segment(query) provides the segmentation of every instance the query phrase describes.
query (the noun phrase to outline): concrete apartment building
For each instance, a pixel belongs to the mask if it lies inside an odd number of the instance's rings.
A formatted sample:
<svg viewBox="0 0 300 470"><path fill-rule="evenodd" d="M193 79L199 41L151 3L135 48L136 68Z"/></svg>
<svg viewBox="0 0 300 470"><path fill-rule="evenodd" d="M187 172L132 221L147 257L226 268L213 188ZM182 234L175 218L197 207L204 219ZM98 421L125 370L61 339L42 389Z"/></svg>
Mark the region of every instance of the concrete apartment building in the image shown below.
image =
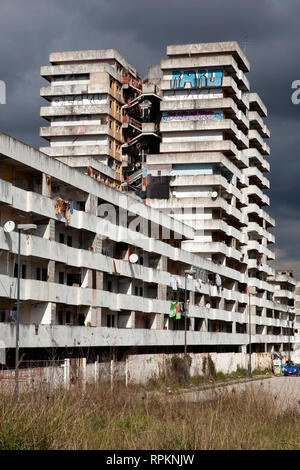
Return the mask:
<svg viewBox="0 0 300 470"><path fill-rule="evenodd" d="M27 358L48 358L55 352L56 356L98 354L115 348L119 352L131 350L154 352L163 351L182 352L184 341L184 315L170 316L172 302L184 303L185 278L187 282L187 297L190 301L187 338L188 350L202 352L211 351L236 352L246 350L249 340L248 295L231 286L247 284L247 275L180 248L183 243L194 236L193 228L116 190L96 181L79 171L1 133L0 137L1 173L1 269L0 298L1 308L0 337L5 343L9 360L13 363L13 353L15 342L15 325L11 317L15 314L17 293L16 262L18 233L6 233L3 228L8 219L20 223L34 223L38 229L21 235L21 273L20 348ZM251 325L255 332L252 336L252 351L287 350L288 338L282 329L280 336L273 333L272 327L286 328L286 323L280 318L251 315ZM218 275L222 280L222 287L215 285L210 279ZM197 274L192 278L183 274L192 267ZM132 253L137 255L137 263L130 262ZM83 201L76 209L71 202ZM220 299L220 304L214 305L213 299Z"/></svg>
<svg viewBox="0 0 300 470"><path fill-rule="evenodd" d="M40 128L40 135L49 142L49 146L39 149L44 153L77 168L109 186L121 189L122 175L122 153L121 149L124 139L122 128L122 107L128 100L132 100L140 92L141 81L135 69L115 50L101 50L97 51L82 51L55 53L50 54L50 66L41 67L41 76L51 83L41 88L41 96L49 102L49 106L43 106L40 113L43 118L49 122L49 126Z"/></svg>
<svg viewBox="0 0 300 470"><path fill-rule="evenodd" d="M62 357L66 354L100 354L113 348L124 352L134 348L141 352L184 352L184 313L176 308L183 309L186 284L189 303L187 342L189 352L247 352L250 333L252 352L286 351L296 343L293 328L287 328L287 317L291 304L274 295L277 284L271 281L276 272L268 264L275 256L268 246L276 241L269 230L275 223L265 210L270 198L263 192L270 187L265 173L269 171L267 138L270 133L263 121L267 111L259 96L251 91L245 74L249 71L249 63L236 42L167 46L167 58L149 69L149 77L142 82L136 71L115 51L82 51L50 54L51 65L41 69L41 75L50 81L50 86L41 88L41 95L49 101L49 106L41 108L41 116L49 120L49 126L41 128L40 134L51 144L38 151L0 133L1 195L1 311L0 338L5 338L7 348L13 349L15 338L14 324L7 319L15 312L17 233L4 233L3 226L7 220L37 224L37 231L22 235L21 326L21 349L36 358L55 350ZM192 276L184 275L191 267L194 272ZM138 261L131 261L133 253Z"/></svg>
<svg viewBox="0 0 300 470"><path fill-rule="evenodd" d="M237 274L237 281L231 280L229 287L236 291L249 293L251 315L265 319L253 329L253 333L277 332L282 327L268 324L268 318L285 319L288 304L274 298L274 284L267 280L276 274L269 262L276 257L269 247L275 242L274 235L268 230L275 226L275 220L265 211L270 199L264 192L270 187L266 173L271 169L267 159L270 151L265 139L271 135L263 120L268 111L257 93L251 91L246 74L250 69L248 61L236 42L167 46L168 57L149 69L149 75L162 90L162 98L160 105L161 116L159 126L161 141L159 153L147 156L147 204L193 227L195 234L194 239L183 242L183 247L208 259L219 265L231 267ZM220 307L226 305L226 309L245 312L249 305L227 301L221 295L210 301ZM247 279L245 287L239 277L245 275ZM155 191L160 184L160 195ZM226 330L226 321L223 326Z"/></svg>

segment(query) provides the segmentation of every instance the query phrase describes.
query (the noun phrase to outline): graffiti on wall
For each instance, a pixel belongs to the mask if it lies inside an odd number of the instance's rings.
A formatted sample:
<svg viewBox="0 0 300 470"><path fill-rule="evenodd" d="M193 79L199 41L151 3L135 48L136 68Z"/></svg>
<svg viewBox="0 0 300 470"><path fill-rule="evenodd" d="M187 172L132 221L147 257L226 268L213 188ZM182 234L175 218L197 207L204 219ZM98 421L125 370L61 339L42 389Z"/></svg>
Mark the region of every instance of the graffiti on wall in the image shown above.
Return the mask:
<svg viewBox="0 0 300 470"><path fill-rule="evenodd" d="M171 88L185 88L187 85L191 88L216 87L222 86L223 70L221 69L200 69L198 70L187 70L183 71L177 70L172 72Z"/></svg>
<svg viewBox="0 0 300 470"><path fill-rule="evenodd" d="M186 112L164 112L162 116L162 122L173 121L188 120L192 121L205 120L212 120L223 119L223 116L224 117L222 112L217 112L211 111L213 112L205 111L207 112L195 111L188 111Z"/></svg>
<svg viewBox="0 0 300 470"><path fill-rule="evenodd" d="M50 103L54 106L80 105L101 104L105 102L106 98L104 94L84 94L80 95L70 95L54 97Z"/></svg>

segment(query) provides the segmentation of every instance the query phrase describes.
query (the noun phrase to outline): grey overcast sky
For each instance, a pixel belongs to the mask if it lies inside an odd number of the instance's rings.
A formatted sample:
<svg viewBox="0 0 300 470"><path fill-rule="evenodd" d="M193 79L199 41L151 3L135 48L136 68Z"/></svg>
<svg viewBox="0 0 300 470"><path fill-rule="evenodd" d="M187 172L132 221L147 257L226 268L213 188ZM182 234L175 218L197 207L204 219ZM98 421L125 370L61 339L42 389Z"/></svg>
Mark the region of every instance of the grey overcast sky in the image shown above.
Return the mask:
<svg viewBox="0 0 300 470"><path fill-rule="evenodd" d="M300 41L300 1L294 0L150 0L0 0L0 80L5 81L7 88L7 105L0 105L0 130L38 148L42 143L39 138L40 125L39 110L42 103L38 91L43 82L39 76L40 65L48 65L49 53L57 51L113 48L118 50L143 76L147 76L147 67L161 60L165 56L167 44L225 41L237 41L244 49L252 67L248 76L252 91L257 91L268 108L269 117L266 122L271 131L270 179L272 187L268 193L271 199L270 214L276 218L276 227L273 232L276 238L277 268L294 269L295 276L300 280L300 217L299 212L300 192L300 138L299 125L300 105L293 105L291 99L293 80L300 80L300 61L299 57Z"/></svg>

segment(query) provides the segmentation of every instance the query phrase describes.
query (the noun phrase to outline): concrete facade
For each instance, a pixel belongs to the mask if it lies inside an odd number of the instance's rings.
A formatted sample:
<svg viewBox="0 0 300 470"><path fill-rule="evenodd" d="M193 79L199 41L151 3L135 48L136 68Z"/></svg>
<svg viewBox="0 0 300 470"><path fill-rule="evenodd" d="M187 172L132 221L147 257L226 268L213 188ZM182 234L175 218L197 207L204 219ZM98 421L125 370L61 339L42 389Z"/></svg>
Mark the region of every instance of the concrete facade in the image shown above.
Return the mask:
<svg viewBox="0 0 300 470"><path fill-rule="evenodd" d="M245 351L249 340L247 329L248 320L247 307L249 296L238 287L247 284L247 274L214 262L181 248L183 243L194 236L194 228L97 181L62 163L4 134L0 134L1 198L1 210L0 245L1 249L0 296L0 339L10 348L14 347L15 325L11 315L15 315L17 290L16 268L18 237L16 232L6 233L3 228L8 219L20 223L32 223L37 225L37 230L21 234L21 273L20 348L39 351L46 348L118 348L147 347L154 351L158 348L182 348L184 341L184 316L177 320L170 317L170 305L172 301L184 302L184 289L186 277L187 297L190 301L187 340L190 348L214 350ZM286 326L281 315L288 307L270 302L270 308L279 313L276 318L252 315L252 324L256 329L252 335L253 349L287 350L288 339L282 328ZM185 270L192 268L196 270L197 276L193 278L184 275ZM220 275L223 281L221 288L209 280ZM283 331L281 335L272 335L273 326ZM132 254L137 254L137 264L129 261Z"/></svg>
<svg viewBox="0 0 300 470"><path fill-rule="evenodd" d="M0 133L0 281L0 337L12 350L14 346L17 286L16 271L18 236L16 232L6 233L3 228L7 221L37 224L37 230L21 234L21 324L20 347L26 350L97 348L142 348L157 352L182 350L184 342L184 313L177 311L178 318L170 315L172 302L185 307L185 286L188 300L187 342L192 352L246 352L251 340L251 352L284 352L297 343L295 331L286 323L294 293L281 292L280 281L270 263L275 257L269 246L276 242L270 230L276 223L267 213L269 180L264 174L271 170L267 159L269 148L264 139L270 136L263 119L268 113L258 94L252 92L245 74L249 71L249 63L236 42L167 46L168 58L150 68L148 79L142 82L135 70L114 50L65 52L50 54L50 66L41 68L41 74L51 85L40 90L51 106L41 108L41 116L49 121L49 126L40 129L50 145L38 151ZM288 285L293 284L289 275Z"/></svg>
<svg viewBox="0 0 300 470"><path fill-rule="evenodd" d="M115 50L99 50L95 51L82 51L55 53L51 53L49 59L51 65L41 67L41 76L50 82L50 86L41 87L41 96L49 102L49 106L41 107L41 116L49 122L49 126L40 128L40 135L49 142L49 147L40 147L41 151L72 166L80 168L82 172L114 188L121 189L122 175L122 147L124 140L122 129L123 116L122 107L125 103L126 95L125 89L128 90L133 83L140 87L140 78L134 68Z"/></svg>
<svg viewBox="0 0 300 470"><path fill-rule="evenodd" d="M275 285L268 281L276 274L270 263L276 257L270 248L275 241L274 235L268 230L275 226L275 220L265 211L270 202L265 191L271 186L266 175L271 169L267 160L270 150L265 140L271 135L264 121L267 114L267 109L258 94L251 91L246 75L250 68L249 62L236 42L224 42L167 46L168 57L149 70L149 76L162 91L159 128L161 139L159 154L147 155L147 204L191 226L195 231L194 239L183 241L182 246L187 250L202 256L218 265L227 266L246 277L246 286L239 281L231 281L231 289L248 293L249 301L246 305L238 301L227 307L233 311L251 312L251 316L285 319L287 302L274 296ZM272 331L277 334L277 327L252 325L252 333ZM155 194L158 183L165 185L165 190ZM221 306L224 299L214 298L211 303Z"/></svg>

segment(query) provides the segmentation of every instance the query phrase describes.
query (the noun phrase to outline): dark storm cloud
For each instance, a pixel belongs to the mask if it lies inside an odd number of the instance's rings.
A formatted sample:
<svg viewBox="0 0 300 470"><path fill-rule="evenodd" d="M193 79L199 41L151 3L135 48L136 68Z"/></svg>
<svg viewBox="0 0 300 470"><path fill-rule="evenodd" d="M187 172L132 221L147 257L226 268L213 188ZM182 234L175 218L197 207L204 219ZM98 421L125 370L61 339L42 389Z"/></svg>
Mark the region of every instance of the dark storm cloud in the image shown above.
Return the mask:
<svg viewBox="0 0 300 470"><path fill-rule="evenodd" d="M244 49L252 67L248 76L252 91L257 91L268 108L269 115L267 123L271 131L271 156L270 193L271 202L270 213L277 219L275 232L280 265L291 262L300 279L300 252L299 248L300 216L299 212L300 142L299 121L300 107L291 103L291 83L300 78L299 53L299 35L300 1L256 0L248 1L226 0L154 0L150 1L140 0L2 0L0 14L0 80L5 80L7 87L7 105L0 105L0 130L37 147L43 144L39 138L39 127L43 122L39 117L39 109L43 102L39 96L39 89L43 82L39 76L40 65L47 65L50 52L66 50L116 48L145 77L147 73L147 67L164 58L167 44L236 40Z"/></svg>

